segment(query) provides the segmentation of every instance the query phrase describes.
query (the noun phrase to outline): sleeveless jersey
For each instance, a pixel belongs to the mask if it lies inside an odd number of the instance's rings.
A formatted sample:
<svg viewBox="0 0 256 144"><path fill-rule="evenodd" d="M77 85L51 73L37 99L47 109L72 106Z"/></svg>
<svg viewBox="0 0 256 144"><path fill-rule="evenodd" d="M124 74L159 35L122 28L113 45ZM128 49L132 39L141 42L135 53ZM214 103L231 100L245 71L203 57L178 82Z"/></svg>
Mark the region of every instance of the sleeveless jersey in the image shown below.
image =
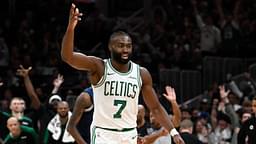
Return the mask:
<svg viewBox="0 0 256 144"><path fill-rule="evenodd" d="M124 73L118 72L112 65L110 59L104 60L105 69L104 74L100 81L96 85L92 85L94 94L94 109L93 120L92 124L97 127L116 129L130 128L134 128L137 126L136 122L137 118L138 106L138 99L140 92L142 83L141 81L140 70L140 66L130 61L130 67L128 72Z"/></svg>

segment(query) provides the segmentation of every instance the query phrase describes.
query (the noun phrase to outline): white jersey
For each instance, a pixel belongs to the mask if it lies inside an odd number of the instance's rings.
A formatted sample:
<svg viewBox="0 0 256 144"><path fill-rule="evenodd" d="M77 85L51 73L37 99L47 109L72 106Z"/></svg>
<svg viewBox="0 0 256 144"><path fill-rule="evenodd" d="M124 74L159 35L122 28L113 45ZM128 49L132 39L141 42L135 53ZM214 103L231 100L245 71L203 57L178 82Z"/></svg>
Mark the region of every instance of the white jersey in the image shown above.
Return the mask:
<svg viewBox="0 0 256 144"><path fill-rule="evenodd" d="M112 65L110 59L104 60L104 61L105 68L104 75L101 79L97 84L92 86L93 87L94 97L93 96L94 102L94 109L93 120L92 124L97 127L108 128L113 129L134 128L138 125L136 124L138 109L138 99L140 92L142 83L140 73L140 66L130 61L130 67L128 72L124 73L118 72Z"/></svg>

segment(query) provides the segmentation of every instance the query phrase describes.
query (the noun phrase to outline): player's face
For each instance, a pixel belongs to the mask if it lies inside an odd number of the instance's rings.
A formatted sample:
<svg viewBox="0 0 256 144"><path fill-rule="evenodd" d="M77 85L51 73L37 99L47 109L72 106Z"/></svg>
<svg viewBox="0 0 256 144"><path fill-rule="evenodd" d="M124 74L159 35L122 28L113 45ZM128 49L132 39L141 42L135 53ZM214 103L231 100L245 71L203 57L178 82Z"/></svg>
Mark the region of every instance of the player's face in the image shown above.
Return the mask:
<svg viewBox="0 0 256 144"><path fill-rule="evenodd" d="M69 107L67 103L59 102L57 106L57 112L59 115L59 116L63 118L63 117L67 117L68 115Z"/></svg>
<svg viewBox="0 0 256 144"><path fill-rule="evenodd" d="M119 63L123 64L127 64L129 61L131 56L132 50L132 45L131 38L129 36L123 35L119 35L121 36L118 36L111 41L111 46L110 46L111 48L110 49L112 58Z"/></svg>

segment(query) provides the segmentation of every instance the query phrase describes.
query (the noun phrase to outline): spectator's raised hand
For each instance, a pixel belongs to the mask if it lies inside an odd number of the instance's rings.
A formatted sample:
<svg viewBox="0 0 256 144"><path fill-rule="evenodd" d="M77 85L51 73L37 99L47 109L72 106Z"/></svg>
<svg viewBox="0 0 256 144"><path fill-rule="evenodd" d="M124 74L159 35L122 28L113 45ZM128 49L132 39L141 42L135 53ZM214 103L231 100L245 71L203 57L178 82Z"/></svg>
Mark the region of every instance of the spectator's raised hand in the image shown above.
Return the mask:
<svg viewBox="0 0 256 144"><path fill-rule="evenodd" d="M60 86L64 81L63 75L59 74L58 75L56 79L54 79L53 83L54 87L60 87Z"/></svg>
<svg viewBox="0 0 256 144"><path fill-rule="evenodd" d="M166 99L171 102L172 101L176 101L176 94L174 88L173 88L170 86L166 86L165 89L166 89L166 93L163 94L163 97L164 95Z"/></svg>
<svg viewBox="0 0 256 144"><path fill-rule="evenodd" d="M219 87L221 99L227 98L228 94L229 94L230 90L225 90L225 86L224 85L220 85Z"/></svg>
<svg viewBox="0 0 256 144"><path fill-rule="evenodd" d="M26 77L29 75L29 71L32 70L32 67L30 67L26 69L23 67L23 65L18 66L21 68L17 69L16 74L25 78Z"/></svg>

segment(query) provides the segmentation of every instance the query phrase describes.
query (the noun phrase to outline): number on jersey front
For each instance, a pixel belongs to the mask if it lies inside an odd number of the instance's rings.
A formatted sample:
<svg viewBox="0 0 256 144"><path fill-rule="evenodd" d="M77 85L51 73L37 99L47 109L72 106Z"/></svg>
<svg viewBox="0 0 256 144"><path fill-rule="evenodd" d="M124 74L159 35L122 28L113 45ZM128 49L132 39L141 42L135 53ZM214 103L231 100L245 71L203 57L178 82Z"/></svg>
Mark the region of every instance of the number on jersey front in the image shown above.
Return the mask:
<svg viewBox="0 0 256 144"><path fill-rule="evenodd" d="M119 106L120 105L119 109L118 110L113 116L115 118L121 118L122 117L121 114L124 109L126 105L126 101L122 100L114 100L114 106Z"/></svg>

